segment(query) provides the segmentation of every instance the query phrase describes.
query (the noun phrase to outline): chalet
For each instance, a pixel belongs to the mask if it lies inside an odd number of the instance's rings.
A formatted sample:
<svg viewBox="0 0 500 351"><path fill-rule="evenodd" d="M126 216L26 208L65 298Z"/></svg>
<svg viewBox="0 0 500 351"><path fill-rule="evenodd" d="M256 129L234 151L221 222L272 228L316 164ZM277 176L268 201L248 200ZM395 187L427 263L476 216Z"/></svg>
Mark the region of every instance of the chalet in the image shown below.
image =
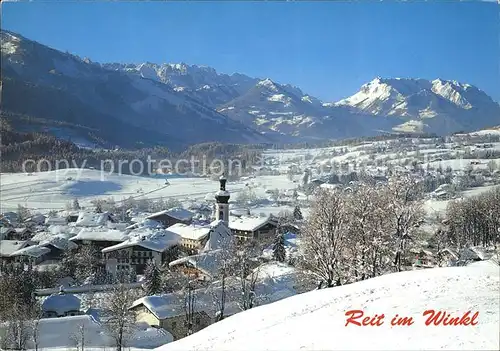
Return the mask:
<svg viewBox="0 0 500 351"><path fill-rule="evenodd" d="M99 250L110 247L127 240L128 236L125 232L117 230L113 230L105 228L83 228L78 234L70 239L72 241L78 245L93 245Z"/></svg>
<svg viewBox="0 0 500 351"><path fill-rule="evenodd" d="M14 262L21 264L36 265L41 263L45 261L49 256L50 250L49 248L36 245L31 246L27 246L14 252L9 256L14 258Z"/></svg>
<svg viewBox="0 0 500 351"><path fill-rule="evenodd" d="M186 321L186 313L184 308L185 302L185 297L181 294L175 293L159 296L147 296L135 301L130 309L135 312L136 322L144 322L149 325L162 328L172 334L175 341L188 335L188 327ZM208 313L196 307L196 302L194 305L195 309L192 318L192 331L196 332L212 324L213 320Z"/></svg>
<svg viewBox="0 0 500 351"><path fill-rule="evenodd" d="M267 238L275 236L278 225L277 219L271 216L267 217L261 217L249 216L243 217L243 216L238 218L230 217L229 226L235 238L241 241L243 240Z"/></svg>
<svg viewBox="0 0 500 351"><path fill-rule="evenodd" d="M136 233L132 232L127 240L115 245L105 248L101 251L104 256L106 264L106 270L112 274L121 272L134 270L138 274L143 274L147 264L151 259L159 266L166 260L169 253L169 249L173 248L179 245L180 237L176 234L167 230L156 230L148 228L148 229L140 231Z"/></svg>
<svg viewBox="0 0 500 351"><path fill-rule="evenodd" d="M194 224L189 225L182 223L178 223L166 228L170 231L179 235L180 239L180 246L188 251L193 253L197 252L204 246L208 239L211 228L209 225L202 226L192 225Z"/></svg>
<svg viewBox="0 0 500 351"><path fill-rule="evenodd" d="M39 246L49 248L51 253L47 253L46 258L48 260L61 260L65 252L69 251L74 250L79 246L71 241L63 237L59 236L54 236L50 238L40 242Z"/></svg>
<svg viewBox="0 0 500 351"><path fill-rule="evenodd" d="M159 222L166 228L178 223L189 224L191 223L194 215L194 213L179 207L176 207L149 215L146 219L150 219Z"/></svg>
<svg viewBox="0 0 500 351"><path fill-rule="evenodd" d="M80 299L73 295L68 293L65 293L62 288L60 292L47 297L42 304L42 318L53 318L81 315L84 314L80 311L81 305Z"/></svg>
<svg viewBox="0 0 500 351"><path fill-rule="evenodd" d="M27 228L14 228L15 233L10 234L9 238L12 240L27 240L33 235L33 231L31 229Z"/></svg>

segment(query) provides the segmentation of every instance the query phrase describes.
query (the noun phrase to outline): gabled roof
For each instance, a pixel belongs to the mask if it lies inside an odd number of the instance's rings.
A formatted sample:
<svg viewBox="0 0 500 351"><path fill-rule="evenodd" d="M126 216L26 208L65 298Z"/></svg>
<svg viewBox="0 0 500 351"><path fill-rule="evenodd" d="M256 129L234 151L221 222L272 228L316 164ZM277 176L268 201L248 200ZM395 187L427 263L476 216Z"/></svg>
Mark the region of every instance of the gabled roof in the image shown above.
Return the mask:
<svg viewBox="0 0 500 351"><path fill-rule="evenodd" d="M135 246L139 246L157 252L163 252L179 243L181 237L176 234L167 230L162 229L158 230L147 228L148 229L131 232L127 240L115 245L106 248L101 251L104 253Z"/></svg>
<svg viewBox="0 0 500 351"><path fill-rule="evenodd" d="M150 215L145 218L148 219L154 219L158 217L163 215L167 215L173 218L183 221L188 221L192 219L194 215L194 213L185 209L179 207L175 207L170 209L157 212Z"/></svg>
<svg viewBox="0 0 500 351"><path fill-rule="evenodd" d="M10 255L11 257L18 256L27 256L31 257L38 258L50 252L51 250L45 247L37 245L33 246L29 246L16 251Z"/></svg>
<svg viewBox="0 0 500 351"><path fill-rule="evenodd" d="M222 220L218 220L211 223L210 227L211 229L209 234L209 238L205 245L201 252L207 252L212 250L225 249L229 248L233 243L233 235L231 231Z"/></svg>
<svg viewBox="0 0 500 351"><path fill-rule="evenodd" d="M79 246L74 243L66 238L59 236L51 236L53 237L47 239L40 242L39 245L40 246L46 247L50 245L61 250L66 251L72 250L77 248Z"/></svg>

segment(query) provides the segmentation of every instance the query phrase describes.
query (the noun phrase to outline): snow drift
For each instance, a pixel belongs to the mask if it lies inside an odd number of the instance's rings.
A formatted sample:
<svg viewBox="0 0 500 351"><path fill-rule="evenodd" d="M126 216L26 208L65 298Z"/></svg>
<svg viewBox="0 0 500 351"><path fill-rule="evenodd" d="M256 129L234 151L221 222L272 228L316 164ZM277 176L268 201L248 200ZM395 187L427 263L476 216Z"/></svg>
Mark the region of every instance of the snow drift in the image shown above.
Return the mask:
<svg viewBox="0 0 500 351"><path fill-rule="evenodd" d="M486 350L499 349L499 266L490 260L465 267L439 268L391 274L341 287L310 292L241 313L228 318L184 339L159 347L157 351L184 350L390 350L410 350L463 349ZM462 317L467 311L478 312L477 326L426 326L423 312L430 309ZM382 326L366 326L346 325L346 313L350 310L363 310L366 316L385 315ZM414 324L409 326L391 326L391 321L396 314L402 317L413 317Z"/></svg>

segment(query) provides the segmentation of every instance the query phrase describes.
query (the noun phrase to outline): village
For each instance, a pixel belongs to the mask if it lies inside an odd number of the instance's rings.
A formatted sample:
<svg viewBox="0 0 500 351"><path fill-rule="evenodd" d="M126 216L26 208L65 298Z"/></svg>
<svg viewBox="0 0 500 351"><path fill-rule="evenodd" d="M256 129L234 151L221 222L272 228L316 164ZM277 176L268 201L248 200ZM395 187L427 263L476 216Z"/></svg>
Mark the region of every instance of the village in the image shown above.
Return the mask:
<svg viewBox="0 0 500 351"><path fill-rule="evenodd" d="M390 187L393 179L405 177L422 185L421 218L409 229L422 232L399 264L405 271L457 265L488 259L494 252L480 245L455 246L446 244L442 236L454 228L446 214L448 203L492 191L500 182L500 170L497 163L500 144L494 135L462 135L445 139L400 139L320 149L267 150L264 163L245 176L231 181L224 174L211 183L212 191L189 201L144 199L141 203L131 200L121 201L122 206L90 197L74 198L66 208L42 213L19 205L16 211L6 211L1 215L0 242L0 271L3 277L32 277L27 299L35 298L38 309L23 320L34 331L28 332L5 325L0 335L5 345L15 349L49 347L121 347L150 348L181 339L237 313L322 287L321 272L300 262L304 255L301 242L314 224L310 217L322 214L313 203L324 196L327 205L329 193L356 194L370 178L372 186ZM254 183L273 177L288 185L284 188L269 186L259 189ZM57 339L60 327L68 336ZM40 337L34 339L32 333L40 333Z"/></svg>

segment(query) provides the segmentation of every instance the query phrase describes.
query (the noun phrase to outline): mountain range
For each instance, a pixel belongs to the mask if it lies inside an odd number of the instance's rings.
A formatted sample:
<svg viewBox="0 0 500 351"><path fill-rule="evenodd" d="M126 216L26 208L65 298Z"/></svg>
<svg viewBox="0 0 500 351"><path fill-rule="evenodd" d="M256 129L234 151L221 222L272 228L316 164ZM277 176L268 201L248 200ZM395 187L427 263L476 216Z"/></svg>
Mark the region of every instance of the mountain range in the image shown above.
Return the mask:
<svg viewBox="0 0 500 351"><path fill-rule="evenodd" d="M356 94L337 102L324 102L289 84L280 84L269 78L255 78L237 73L229 75L218 73L214 68L183 64L157 64L148 62L139 64L99 63L51 48L9 31L1 31L2 76L2 115L10 119L13 125L22 130L42 130L83 145L116 146L127 148L160 145L178 148L201 142L244 143L270 143L293 142L377 135L390 132L426 132L445 134L460 131L470 131L500 124L500 105L479 88L468 84L440 79L377 78L362 86Z"/></svg>

